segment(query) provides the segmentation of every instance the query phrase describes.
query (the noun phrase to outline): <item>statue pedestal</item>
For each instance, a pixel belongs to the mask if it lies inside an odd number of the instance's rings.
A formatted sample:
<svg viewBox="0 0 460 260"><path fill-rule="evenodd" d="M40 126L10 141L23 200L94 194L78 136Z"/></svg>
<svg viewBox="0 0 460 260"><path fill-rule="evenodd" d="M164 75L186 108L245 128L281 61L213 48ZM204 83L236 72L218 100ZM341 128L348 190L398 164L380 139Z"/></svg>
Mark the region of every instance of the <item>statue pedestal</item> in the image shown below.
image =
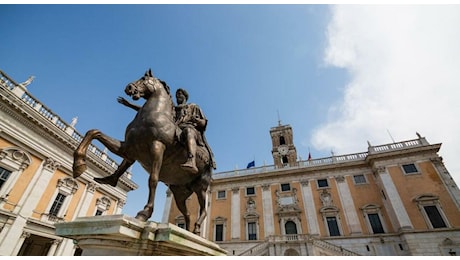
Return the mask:
<svg viewBox="0 0 460 260"><path fill-rule="evenodd" d="M56 235L68 238L75 240L78 245L83 251L82 256L226 256L227 252L214 243L183 229L169 223L143 222L131 217L124 215L111 215L105 216L81 217L72 222L56 223Z"/></svg>

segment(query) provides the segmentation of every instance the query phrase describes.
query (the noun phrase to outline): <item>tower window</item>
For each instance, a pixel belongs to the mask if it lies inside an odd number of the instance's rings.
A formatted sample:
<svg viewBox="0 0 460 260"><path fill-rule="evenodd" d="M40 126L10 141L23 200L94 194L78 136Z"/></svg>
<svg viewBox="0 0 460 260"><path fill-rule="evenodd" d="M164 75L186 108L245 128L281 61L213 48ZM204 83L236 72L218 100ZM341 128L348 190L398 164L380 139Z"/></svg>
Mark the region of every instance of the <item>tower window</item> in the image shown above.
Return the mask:
<svg viewBox="0 0 460 260"><path fill-rule="evenodd" d="M282 162L283 164L287 164L288 163L288 159L287 156L283 156L282 158Z"/></svg>
<svg viewBox="0 0 460 260"><path fill-rule="evenodd" d="M280 145L282 145L286 144L286 142L284 136L280 136L279 141L280 141Z"/></svg>

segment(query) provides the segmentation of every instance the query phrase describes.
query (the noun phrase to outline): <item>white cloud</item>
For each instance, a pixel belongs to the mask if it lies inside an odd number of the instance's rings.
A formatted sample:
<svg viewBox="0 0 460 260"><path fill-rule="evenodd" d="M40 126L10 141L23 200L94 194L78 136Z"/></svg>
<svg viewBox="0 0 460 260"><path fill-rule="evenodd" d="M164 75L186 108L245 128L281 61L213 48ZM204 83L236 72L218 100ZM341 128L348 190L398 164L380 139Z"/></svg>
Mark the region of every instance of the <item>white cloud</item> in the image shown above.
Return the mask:
<svg viewBox="0 0 460 260"><path fill-rule="evenodd" d="M328 46L325 52L325 64L346 69L350 74L350 80L344 88L344 96L340 103L331 108L328 120L316 129L312 138L312 142L316 149L333 149L338 154L360 152L366 150L367 140L376 145L392 142L388 130L396 141L415 139L417 131L431 143L443 143L440 152L449 171L460 186L460 161L455 156L460 153L460 29L460 5L373 6L353 5L343 6L332 6L332 17L327 32Z"/></svg>

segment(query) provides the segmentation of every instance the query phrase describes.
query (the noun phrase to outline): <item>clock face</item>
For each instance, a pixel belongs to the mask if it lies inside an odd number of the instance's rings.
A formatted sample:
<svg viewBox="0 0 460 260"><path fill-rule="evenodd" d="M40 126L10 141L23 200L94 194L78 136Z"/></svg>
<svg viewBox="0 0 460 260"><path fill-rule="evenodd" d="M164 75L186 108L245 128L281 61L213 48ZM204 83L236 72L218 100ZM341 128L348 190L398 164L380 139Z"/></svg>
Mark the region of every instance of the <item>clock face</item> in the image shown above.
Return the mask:
<svg viewBox="0 0 460 260"><path fill-rule="evenodd" d="M278 147L278 152L282 155L286 155L288 153L289 149L287 146L283 145L282 145Z"/></svg>

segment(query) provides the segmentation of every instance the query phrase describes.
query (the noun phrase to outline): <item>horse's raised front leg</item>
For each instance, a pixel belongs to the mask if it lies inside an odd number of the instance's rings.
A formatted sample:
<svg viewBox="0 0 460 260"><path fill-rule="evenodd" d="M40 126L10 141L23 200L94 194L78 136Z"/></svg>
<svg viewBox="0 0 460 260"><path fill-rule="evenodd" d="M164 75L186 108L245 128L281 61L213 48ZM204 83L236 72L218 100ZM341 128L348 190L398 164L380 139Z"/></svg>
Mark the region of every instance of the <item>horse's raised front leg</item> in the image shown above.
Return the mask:
<svg viewBox="0 0 460 260"><path fill-rule="evenodd" d="M88 131L77 148L74 152L73 175L74 179L78 177L86 170L86 152L93 139L96 139L106 146L111 152L124 158L124 156L120 150L121 146L121 142L108 136L104 134L99 130L93 129Z"/></svg>
<svg viewBox="0 0 460 260"><path fill-rule="evenodd" d="M159 141L153 141L150 151L152 160L152 165L149 174L149 179L148 184L149 190L148 201L143 210L138 212L135 218L144 221L148 220L151 216L153 212L154 206L154 202L156 190L157 185L159 180L159 176L162 164L163 156L166 146Z"/></svg>
<svg viewBox="0 0 460 260"><path fill-rule="evenodd" d="M119 179L123 174L130 166L134 164L135 161L124 159L119 166L115 172L111 175L101 178L94 178L94 180L98 183L102 184L106 184L110 185L114 187L117 185Z"/></svg>

